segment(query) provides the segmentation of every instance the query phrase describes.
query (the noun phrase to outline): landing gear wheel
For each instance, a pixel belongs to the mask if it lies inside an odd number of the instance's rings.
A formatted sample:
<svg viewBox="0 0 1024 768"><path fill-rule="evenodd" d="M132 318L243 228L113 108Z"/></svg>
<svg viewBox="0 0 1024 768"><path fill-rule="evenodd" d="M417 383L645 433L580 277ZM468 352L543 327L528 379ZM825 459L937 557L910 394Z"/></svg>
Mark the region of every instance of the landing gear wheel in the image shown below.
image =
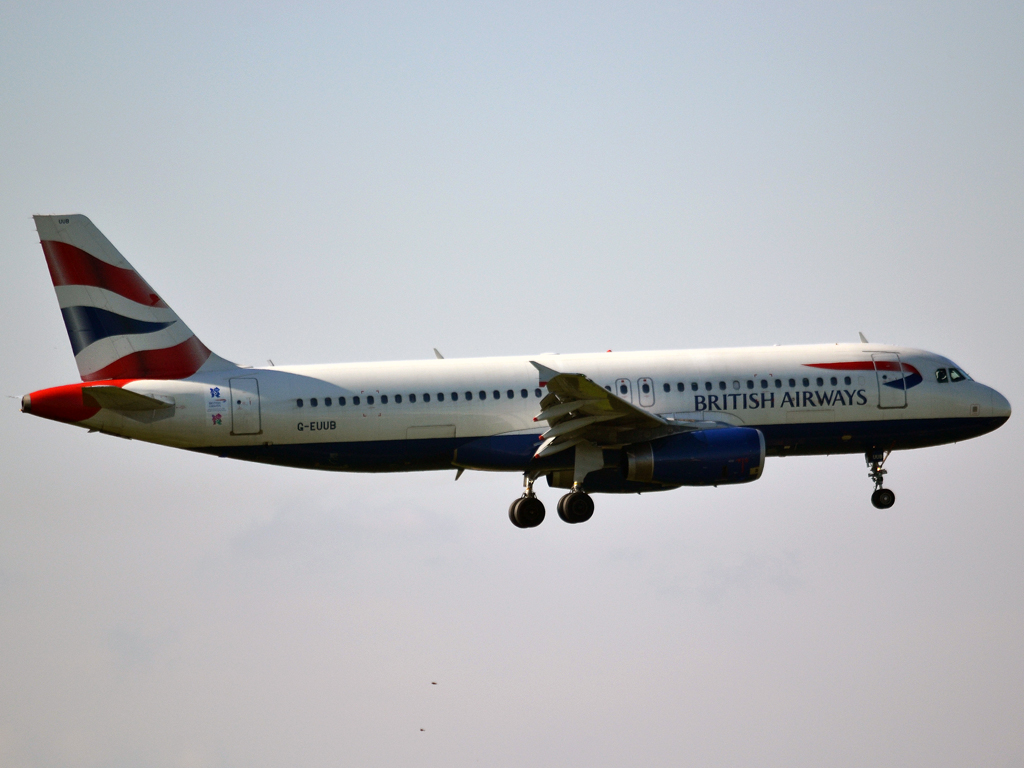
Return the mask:
<svg viewBox="0 0 1024 768"><path fill-rule="evenodd" d="M557 505L557 511L559 518L566 522L566 519L564 509L564 501L572 494L566 494L559 498Z"/></svg>
<svg viewBox="0 0 1024 768"><path fill-rule="evenodd" d="M567 523L573 524L585 522L591 518L594 512L594 503L588 494L581 491L576 491L565 495L559 500L558 511L560 518Z"/></svg>
<svg viewBox="0 0 1024 768"><path fill-rule="evenodd" d="M520 528L524 527L519 522L516 516L516 510L519 505L524 499L526 497L521 497L514 500L509 507L509 518L513 525Z"/></svg>
<svg viewBox="0 0 1024 768"><path fill-rule="evenodd" d="M535 496L524 496L514 501L509 509L509 518L516 527L523 528L531 528L540 525L545 517L545 509L543 503Z"/></svg>
<svg viewBox="0 0 1024 768"><path fill-rule="evenodd" d="M889 509L894 505L895 495L892 491L883 487L884 476L888 473L883 466L891 451L883 451L877 448L867 452L865 457L869 470L869 477L875 485L875 490L871 496L871 503L878 509Z"/></svg>
<svg viewBox="0 0 1024 768"><path fill-rule="evenodd" d="M893 491L884 488L880 488L873 493L871 497L871 501L874 506L879 509L889 509L894 505L895 499L895 495Z"/></svg>

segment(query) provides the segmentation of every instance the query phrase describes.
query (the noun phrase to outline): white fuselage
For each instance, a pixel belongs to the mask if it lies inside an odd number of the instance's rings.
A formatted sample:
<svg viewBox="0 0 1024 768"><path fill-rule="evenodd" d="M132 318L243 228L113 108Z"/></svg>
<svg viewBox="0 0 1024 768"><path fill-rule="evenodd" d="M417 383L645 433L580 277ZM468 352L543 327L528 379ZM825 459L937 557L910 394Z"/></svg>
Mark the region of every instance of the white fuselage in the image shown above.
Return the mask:
<svg viewBox="0 0 1024 768"><path fill-rule="evenodd" d="M969 379L938 383L935 370L956 367L948 358L915 349L872 344L827 345L507 357L201 370L185 381L140 380L124 385L130 391L174 398L173 411L149 421L104 408L81 424L92 429L172 446L273 463L355 471L426 469L459 466L454 450L469 439L517 437L528 442L544 430L534 422L544 392L531 359L562 373L582 373L643 410L679 421L711 421L763 430L769 454L849 452L934 445L988 432L1009 416L1009 404L997 391ZM920 372L919 380L888 389L871 361L898 354L900 362ZM523 470L532 454L522 447L523 460L472 468Z"/></svg>

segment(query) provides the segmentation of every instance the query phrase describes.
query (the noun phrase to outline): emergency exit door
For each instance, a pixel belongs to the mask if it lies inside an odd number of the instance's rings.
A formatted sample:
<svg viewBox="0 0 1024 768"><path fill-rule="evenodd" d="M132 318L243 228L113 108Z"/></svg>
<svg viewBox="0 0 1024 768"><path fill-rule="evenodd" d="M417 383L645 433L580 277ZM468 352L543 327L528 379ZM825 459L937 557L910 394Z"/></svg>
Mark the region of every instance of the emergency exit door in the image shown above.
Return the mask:
<svg viewBox="0 0 1024 768"><path fill-rule="evenodd" d="M229 382L231 394L231 405L232 423L231 434L236 435L259 434L261 430L260 402L258 384L256 378L231 378Z"/></svg>
<svg viewBox="0 0 1024 768"><path fill-rule="evenodd" d="M631 381L628 379L618 379L615 383L614 391L616 395L629 402L633 402Z"/></svg>

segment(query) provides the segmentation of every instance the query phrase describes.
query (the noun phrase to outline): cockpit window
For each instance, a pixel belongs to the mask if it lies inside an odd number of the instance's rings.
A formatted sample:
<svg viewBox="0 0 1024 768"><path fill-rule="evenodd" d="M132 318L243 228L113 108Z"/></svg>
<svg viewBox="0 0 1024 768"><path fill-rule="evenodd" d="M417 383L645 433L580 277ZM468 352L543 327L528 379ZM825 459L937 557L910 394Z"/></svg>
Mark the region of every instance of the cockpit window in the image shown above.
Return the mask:
<svg viewBox="0 0 1024 768"><path fill-rule="evenodd" d="M948 383L949 379L948 378L947 371L944 367L936 370L935 375L936 381L939 383Z"/></svg>
<svg viewBox="0 0 1024 768"><path fill-rule="evenodd" d="M949 375L950 381L954 382L958 382L969 378L959 370L955 368L949 368Z"/></svg>

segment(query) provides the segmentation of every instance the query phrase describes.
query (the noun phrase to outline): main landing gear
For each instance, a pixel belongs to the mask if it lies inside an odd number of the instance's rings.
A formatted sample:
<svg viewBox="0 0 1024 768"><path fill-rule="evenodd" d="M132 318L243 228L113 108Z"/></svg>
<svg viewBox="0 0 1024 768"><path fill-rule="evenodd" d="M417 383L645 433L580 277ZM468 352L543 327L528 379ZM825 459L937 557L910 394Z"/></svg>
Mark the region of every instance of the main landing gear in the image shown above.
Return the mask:
<svg viewBox="0 0 1024 768"><path fill-rule="evenodd" d="M895 494L890 490L883 487L883 479L887 471L882 468L891 451L873 451L866 454L866 462L870 470L869 477L875 485L875 489L871 496L871 502L877 509L889 509L895 504Z"/></svg>
<svg viewBox="0 0 1024 768"><path fill-rule="evenodd" d="M545 507L533 492L533 484L536 478L528 475L525 479L526 489L521 497L512 502L509 509L509 519L517 528L531 528L540 525L545 517ZM585 522L594 515L594 503L590 496L576 483L572 491L559 499L557 507L559 517L565 522L573 524Z"/></svg>
<svg viewBox="0 0 1024 768"><path fill-rule="evenodd" d="M517 528L530 528L538 526L542 523L545 517L545 508L543 504L536 496L533 491L533 484L536 478L528 475L525 479L526 490L521 497L512 502L509 509L509 519Z"/></svg>
<svg viewBox="0 0 1024 768"><path fill-rule="evenodd" d="M563 521L573 524L585 522L593 516L594 510L594 503L591 497L581 488L579 483L575 483L571 491L560 498L557 507L558 514Z"/></svg>

